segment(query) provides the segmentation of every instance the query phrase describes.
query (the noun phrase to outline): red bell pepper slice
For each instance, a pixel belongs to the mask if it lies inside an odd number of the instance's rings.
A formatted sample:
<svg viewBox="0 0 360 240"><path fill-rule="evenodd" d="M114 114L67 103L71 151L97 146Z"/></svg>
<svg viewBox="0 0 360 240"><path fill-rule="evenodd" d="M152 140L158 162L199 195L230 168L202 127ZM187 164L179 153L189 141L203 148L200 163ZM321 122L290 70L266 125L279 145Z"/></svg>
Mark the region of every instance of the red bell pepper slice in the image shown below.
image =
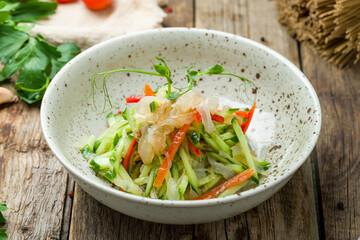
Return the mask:
<svg viewBox="0 0 360 240"><path fill-rule="evenodd" d="M188 138L188 142L189 150L196 156L200 156L201 154L199 149L195 147L195 146L191 140L192 139Z"/></svg>
<svg viewBox="0 0 360 240"><path fill-rule="evenodd" d="M127 103L136 103L140 101L144 96L145 95L135 95L131 96L125 99Z"/></svg>
<svg viewBox="0 0 360 240"><path fill-rule="evenodd" d="M221 116L216 114L211 114L211 118L212 120L217 122L222 123L224 122L224 117Z"/></svg>
<svg viewBox="0 0 360 240"><path fill-rule="evenodd" d="M134 147L137 142L136 138L133 138L133 139L130 145L126 154L123 162L122 163L126 171L128 170L128 168L130 161L131 156L134 149Z"/></svg>

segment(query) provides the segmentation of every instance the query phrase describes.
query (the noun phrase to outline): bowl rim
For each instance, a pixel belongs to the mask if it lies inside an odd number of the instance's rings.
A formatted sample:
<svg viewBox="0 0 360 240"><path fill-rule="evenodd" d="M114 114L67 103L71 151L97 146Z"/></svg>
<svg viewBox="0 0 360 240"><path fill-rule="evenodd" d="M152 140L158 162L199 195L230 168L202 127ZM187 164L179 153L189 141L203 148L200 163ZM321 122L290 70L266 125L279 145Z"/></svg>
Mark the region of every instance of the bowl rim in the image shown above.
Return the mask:
<svg viewBox="0 0 360 240"><path fill-rule="evenodd" d="M301 167L310 155L314 148L319 137L321 126L321 109L318 97L313 87L310 82L302 72L289 60L277 52L262 44L255 41L235 34L214 30L199 28L194 28L175 27L171 28L161 28L148 30L122 35L99 43L80 53L68 63L58 72L49 85L44 95L41 106L40 113L41 126L45 140L56 157L69 173L79 179L83 182L99 191L103 191L109 194L122 199L138 203L156 206L165 206L182 208L183 207L206 207L216 205L228 204L260 194L269 189L274 188L283 181L290 179L293 174ZM316 122L312 136L309 140L302 158L299 159L290 169L285 171L283 175L278 177L271 182L243 192L222 198L208 199L199 201L187 200L164 200L147 198L120 191L110 186L100 185L92 181L79 170L66 160L64 156L60 153L61 151L54 143L53 145L48 131L48 127L46 123L46 114L48 111L47 99L51 97L56 88L55 84L61 81L61 77L73 63L103 47L124 39L140 38L146 35L160 33L166 33L170 34L174 32L182 32L186 33L193 32L197 34L212 34L237 40L244 43L260 49L276 58L287 66L304 84L307 88L318 112L316 115Z"/></svg>

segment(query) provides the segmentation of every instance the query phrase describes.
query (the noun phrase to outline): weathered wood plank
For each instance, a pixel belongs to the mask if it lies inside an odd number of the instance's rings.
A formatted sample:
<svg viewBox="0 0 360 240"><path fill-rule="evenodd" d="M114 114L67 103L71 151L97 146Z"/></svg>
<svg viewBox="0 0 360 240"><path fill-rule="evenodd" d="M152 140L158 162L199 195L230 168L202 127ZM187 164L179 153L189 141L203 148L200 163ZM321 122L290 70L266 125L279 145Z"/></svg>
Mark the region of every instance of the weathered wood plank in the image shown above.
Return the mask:
<svg viewBox="0 0 360 240"><path fill-rule="evenodd" d="M308 160L304 166L300 169L286 186L277 194L263 204L252 210L238 216L225 220L226 226L226 235L230 238L273 239L283 238L286 239L317 239L318 235L314 197L310 162ZM200 0L196 0L196 11L195 26L231 32L245 36L269 46L282 54L299 66L299 58L297 44L295 40L291 39L283 28L277 22L275 2L270 2L266 0L250 1L234 1L228 0L218 1L214 0L210 1ZM216 232L215 228L219 229L218 225L205 225L196 226L196 233L208 231Z"/></svg>
<svg viewBox="0 0 360 240"><path fill-rule="evenodd" d="M167 12L166 8L165 6L165 10L168 15L164 20L163 25L165 27L193 27L194 25L194 0L169 0L168 7L172 8L172 12Z"/></svg>
<svg viewBox="0 0 360 240"><path fill-rule="evenodd" d="M359 109L360 103L360 65L346 69L338 69L332 65L323 61L308 48L304 46L302 50L304 71L307 76L314 86L318 94L322 109L322 128L319 140L317 144L317 166L319 174L319 189L322 202L322 217L324 221L324 237L327 239L358 239L360 235L360 175L359 171L360 165L360 113Z"/></svg>
<svg viewBox="0 0 360 240"><path fill-rule="evenodd" d="M61 223L63 220L64 202L67 174L53 155L44 140L41 132L39 116L39 104L30 107L24 103L20 102L15 104L2 106L0 113L0 127L1 131L0 138L0 201L5 201L10 209L4 213L8 221L5 226L10 239L60 239Z"/></svg>

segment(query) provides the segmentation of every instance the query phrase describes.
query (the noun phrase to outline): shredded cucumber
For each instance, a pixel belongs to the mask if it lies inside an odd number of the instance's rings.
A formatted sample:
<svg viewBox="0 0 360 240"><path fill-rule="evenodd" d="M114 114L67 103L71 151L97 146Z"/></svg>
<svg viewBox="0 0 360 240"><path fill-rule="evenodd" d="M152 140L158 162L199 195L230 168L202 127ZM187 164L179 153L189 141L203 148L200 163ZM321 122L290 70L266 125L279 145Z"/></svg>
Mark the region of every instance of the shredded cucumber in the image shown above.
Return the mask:
<svg viewBox="0 0 360 240"><path fill-rule="evenodd" d="M155 72L149 72L131 69L120 69L97 74L91 79L93 90L97 90L95 81L97 77L103 75L103 81L108 74L116 72L132 72L157 76L166 78L168 84L157 89L154 97L150 86L146 85L145 94L126 97L126 102L133 105L128 105L122 113L109 113L106 117L108 127L99 137L91 136L77 148L97 175L110 182L128 193L156 199L179 200L195 199L197 195L204 194L221 183L227 181L235 175L240 174L250 168L254 168L255 172L251 177L252 172L248 171L243 175L249 179L244 182L239 181L237 185L213 197L224 197L238 192L249 186L250 178L258 185L260 177L266 176L265 170L269 168L269 163L259 159L252 155L246 138L237 120L241 122L251 121L255 103L250 113L235 113L240 109L227 107L220 109L216 100L204 97L192 89L198 77L211 74L230 75L248 83L254 84L245 78L225 72L224 68L219 65L215 65L202 71L189 67L185 75L188 82L188 88L172 88L171 72L163 59L157 58L159 65L154 65ZM112 107L106 88L106 81L103 82L105 98Z"/></svg>

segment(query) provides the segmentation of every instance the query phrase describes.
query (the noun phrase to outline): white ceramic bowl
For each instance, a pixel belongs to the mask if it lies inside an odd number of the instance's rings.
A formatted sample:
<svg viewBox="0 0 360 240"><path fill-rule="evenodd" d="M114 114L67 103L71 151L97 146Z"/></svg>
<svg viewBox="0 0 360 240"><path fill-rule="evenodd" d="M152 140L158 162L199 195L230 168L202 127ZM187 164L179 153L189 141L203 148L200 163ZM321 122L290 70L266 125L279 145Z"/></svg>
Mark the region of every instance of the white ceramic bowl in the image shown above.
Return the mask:
<svg viewBox="0 0 360 240"><path fill-rule="evenodd" d="M46 91L41 108L41 122L44 135L48 144L58 159L83 189L100 202L120 212L138 218L150 221L171 224L190 224L214 221L230 217L253 208L270 197L280 189L302 165L313 149L317 140L321 123L321 113L318 98L310 83L301 71L284 57L263 45L242 37L222 32L199 29L165 28L125 35L101 43L81 53L66 65L54 78ZM202 69L217 63L222 65L230 72L238 74L255 81L258 87L257 110L247 134L252 145L260 157L273 163L267 178L256 188L226 198L197 201L179 201L157 200L136 196L116 190L103 180L95 176L93 172L74 146L83 136L91 134L99 135L106 127L105 115L99 116L99 110L95 110L90 97L90 79L94 73L120 68L130 68L150 70L156 61L154 56L163 57L174 72L174 79L178 85L185 81L183 67L192 65ZM145 82L155 86L165 83L157 77L134 74L118 73L108 77L108 89L116 111L124 109L125 105L124 97L134 94L140 94ZM232 100L231 104L235 105L239 102L249 105L253 104L239 88L241 82L237 79L228 77L208 76L199 81L198 89L206 95L215 94ZM97 93L95 99L100 108L103 103L103 93Z"/></svg>

